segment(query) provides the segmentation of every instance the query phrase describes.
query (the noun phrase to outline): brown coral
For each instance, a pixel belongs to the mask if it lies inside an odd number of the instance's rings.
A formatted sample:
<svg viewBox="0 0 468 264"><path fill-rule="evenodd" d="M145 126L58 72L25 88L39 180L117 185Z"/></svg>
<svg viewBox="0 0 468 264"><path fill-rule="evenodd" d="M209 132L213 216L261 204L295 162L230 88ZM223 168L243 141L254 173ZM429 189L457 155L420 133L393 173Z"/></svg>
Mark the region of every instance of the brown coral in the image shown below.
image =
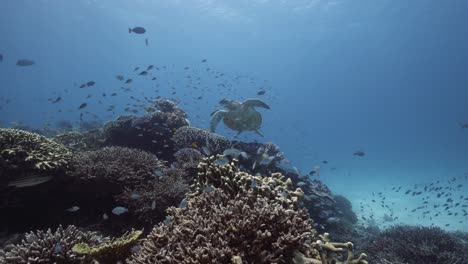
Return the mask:
<svg viewBox="0 0 468 264"><path fill-rule="evenodd" d="M86 243L92 245L96 245L109 241L109 239L101 236L94 232L84 232L79 230L74 226L69 226L64 229L60 225L54 233L49 229L46 231L39 231L27 233L20 244L10 246L5 250L0 250L0 263L9 264L57 263L68 264L81 263L93 263L91 258L83 256L79 256L71 251L72 247L79 243Z"/></svg>

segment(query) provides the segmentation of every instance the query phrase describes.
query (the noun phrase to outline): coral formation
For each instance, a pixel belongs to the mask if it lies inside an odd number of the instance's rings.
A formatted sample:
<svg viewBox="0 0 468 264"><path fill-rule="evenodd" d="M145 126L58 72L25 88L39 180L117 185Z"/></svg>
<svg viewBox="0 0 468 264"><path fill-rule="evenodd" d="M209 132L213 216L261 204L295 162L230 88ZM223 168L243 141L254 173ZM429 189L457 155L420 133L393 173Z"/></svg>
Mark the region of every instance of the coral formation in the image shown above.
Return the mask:
<svg viewBox="0 0 468 264"><path fill-rule="evenodd" d="M74 264L93 263L92 259L86 256L79 256L71 250L73 246L79 243L85 243L89 245L95 246L109 241L109 239L101 236L94 232L84 232L79 230L74 226L69 226L65 229L60 225L54 233L49 229L46 231L40 231L27 233L21 243L16 245L12 245L3 250L0 250L0 263L10 264L37 263L51 263Z"/></svg>
<svg viewBox="0 0 468 264"><path fill-rule="evenodd" d="M174 133L173 140L177 149L186 148L190 148L190 147L199 149L204 154L208 156L221 153L231 145L231 142L223 136L212 133L202 129L190 126L185 126L180 128Z"/></svg>
<svg viewBox="0 0 468 264"><path fill-rule="evenodd" d="M102 243L98 245L91 245L85 242L78 243L73 246L72 251L80 255L84 255L89 257L103 264L108 263L114 263L123 262L132 252L132 248L137 244L138 240L143 231L133 230L128 233L117 239L113 239L111 242Z"/></svg>
<svg viewBox="0 0 468 264"><path fill-rule="evenodd" d="M455 235L449 233L437 227L398 226L394 226L372 237L365 249L369 253L371 262L379 264L392 263L433 264L460 264L465 263L468 258L468 245L462 243L460 239Z"/></svg>
<svg viewBox="0 0 468 264"><path fill-rule="evenodd" d="M46 181L57 175L62 173L67 169L69 161L71 157L71 152L63 146L40 135L16 129L2 129L0 131L0 187L8 185L18 187L24 187L34 185L38 183Z"/></svg>
<svg viewBox="0 0 468 264"><path fill-rule="evenodd" d="M175 166L179 168L186 169L191 169L196 168L203 157L203 156L199 150L192 148L182 148L175 153L174 156L176 159L174 163Z"/></svg>
<svg viewBox="0 0 468 264"><path fill-rule="evenodd" d="M179 128L188 125L185 112L179 108L173 102L163 99L159 99L151 109L150 113L140 117L130 116L124 116L120 117L115 121L104 124L104 131L107 145L119 146L137 148L151 152L166 160L170 160L175 151L171 139L175 131Z"/></svg>
<svg viewBox="0 0 468 264"><path fill-rule="evenodd" d="M67 132L57 135L52 138L54 141L64 145L69 149L75 152L80 151L96 150L104 146L104 140L105 142L102 132L99 128L94 130L90 130L85 132L81 132L73 131Z"/></svg>
<svg viewBox="0 0 468 264"><path fill-rule="evenodd" d="M77 153L74 157L71 163L73 169L70 173L71 176L80 178L82 180L87 180L100 181L105 180L107 184L118 184L118 186L124 186L129 187L137 185L142 181L152 178L156 170L160 170L164 168L164 163L154 155L148 152L136 149L121 147L105 147L95 151L88 151Z"/></svg>
<svg viewBox="0 0 468 264"><path fill-rule="evenodd" d="M171 223L155 228L144 243L141 250L133 257L131 263L229 263L233 257L241 258L243 263L283 263L291 259L293 250L302 248L307 239L311 236L311 222L306 212L287 209L269 198L258 196L251 192L237 195L233 197L219 189L189 199L187 208L172 208L168 210Z"/></svg>
<svg viewBox="0 0 468 264"><path fill-rule="evenodd" d="M165 166L163 162L154 155L148 152L140 150L121 147L106 147L99 150L83 152L77 154L72 163L74 170L69 174L88 186L85 188L90 192L94 190L104 196L111 196L114 201L128 208L132 214L136 215L141 220L151 223L157 222L163 218L165 214L164 212L167 207L178 204L183 198L185 193L188 188L184 180L184 170L170 169Z"/></svg>

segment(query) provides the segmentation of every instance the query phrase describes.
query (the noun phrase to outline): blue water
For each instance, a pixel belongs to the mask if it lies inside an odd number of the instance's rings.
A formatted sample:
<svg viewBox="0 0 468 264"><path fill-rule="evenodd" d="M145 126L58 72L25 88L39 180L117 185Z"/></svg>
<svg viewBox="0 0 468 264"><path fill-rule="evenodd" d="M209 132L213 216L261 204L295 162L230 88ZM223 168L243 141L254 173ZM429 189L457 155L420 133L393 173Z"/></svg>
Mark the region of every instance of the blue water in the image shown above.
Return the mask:
<svg viewBox="0 0 468 264"><path fill-rule="evenodd" d="M17 120L34 127L42 127L62 119L79 121L79 104L88 101L86 110L95 114L103 121L109 121L122 114L129 97L161 96L180 100L193 125L207 128L211 112L220 107L217 102L224 97L239 100L251 97L260 97L271 106L271 110L262 110L264 121L262 131L264 138L252 133L242 134L239 139L249 141L275 142L295 167L305 174L317 165L322 165L320 179L330 186L334 193L343 194L352 200L357 211L360 202L369 203L373 192L385 192L403 222L443 226L450 223L447 229L468 230L467 216L447 217L437 223L403 211L405 207L418 206L420 199L391 192L391 188L402 185L404 190L436 181L446 181L454 177L464 185L452 192L468 197L468 129L462 129L459 124L468 121L468 58L467 1L388 0L356 1L297 0L285 1L262 0L222 1L198 0L187 1L165 0L156 1L86 0L18 0L2 2L0 12L0 53L5 57L0 64L0 119L5 127ZM158 75L159 92L155 92L155 83L146 78L135 78L134 67L144 68L150 64L168 67ZM123 93L121 83L114 77L119 74L133 77L133 93ZM128 34L128 27L143 26L148 30L145 35ZM197 89L186 87L188 75L201 78ZM21 58L32 59L37 63L30 67L19 67L14 64ZM236 134L220 125L219 133L231 138ZM95 87L82 89L77 86L91 80L96 82ZM106 110L109 105L115 105L117 109L112 117ZM352 156L358 148L367 152L364 157ZM51 104L47 99L62 96L62 102ZM224 72L224 77L214 78L212 71ZM261 88L267 91L263 96L255 95ZM219 83L232 84L229 91ZM144 38L149 40L149 47L145 47ZM110 97L111 92L117 92L118 96ZM172 95L172 85L178 93ZM368 211L357 214L369 215Z"/></svg>

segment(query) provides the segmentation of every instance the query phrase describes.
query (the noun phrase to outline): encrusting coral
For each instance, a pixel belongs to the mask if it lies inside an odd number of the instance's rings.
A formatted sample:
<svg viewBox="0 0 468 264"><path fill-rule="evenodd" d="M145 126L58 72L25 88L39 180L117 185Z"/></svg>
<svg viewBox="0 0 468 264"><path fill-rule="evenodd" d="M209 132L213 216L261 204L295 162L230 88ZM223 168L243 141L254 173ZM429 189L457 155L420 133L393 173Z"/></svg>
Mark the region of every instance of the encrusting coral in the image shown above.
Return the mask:
<svg viewBox="0 0 468 264"><path fill-rule="evenodd" d="M36 185L49 180L56 175L64 173L68 166L69 161L71 157L71 152L63 146L43 136L29 132L16 129L8 129L0 128L0 187L7 185L15 187L24 187Z"/></svg>
<svg viewBox="0 0 468 264"><path fill-rule="evenodd" d="M20 244L8 246L5 250L0 250L0 263L9 264L26 264L47 263L70 264L89 264L94 263L92 259L86 256L80 256L72 251L72 247L79 243L85 243L94 246L110 241L108 237L103 237L94 232L86 232L78 230L75 226L68 226L65 229L60 225L54 233L49 229L46 231L39 231L27 233Z"/></svg>
<svg viewBox="0 0 468 264"><path fill-rule="evenodd" d="M97 245L91 245L85 242L80 243L73 245L72 251L80 255L87 256L97 261L101 264L111 264L115 263L122 262L131 254L132 248L137 244L138 240L143 231L133 230L128 233L117 239L104 243Z"/></svg>

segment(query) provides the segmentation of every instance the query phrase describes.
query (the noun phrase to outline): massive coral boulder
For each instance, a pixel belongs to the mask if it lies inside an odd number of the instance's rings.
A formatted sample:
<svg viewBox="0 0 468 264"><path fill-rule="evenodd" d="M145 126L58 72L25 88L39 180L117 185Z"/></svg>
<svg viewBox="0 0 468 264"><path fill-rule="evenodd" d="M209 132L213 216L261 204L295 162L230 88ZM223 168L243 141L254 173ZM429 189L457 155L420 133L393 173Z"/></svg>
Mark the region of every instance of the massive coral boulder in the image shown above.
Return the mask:
<svg viewBox="0 0 468 264"><path fill-rule="evenodd" d="M104 124L104 131L107 145L128 147L142 149L157 154L159 158L166 160L170 160L175 152L171 138L176 130L181 127L189 124L186 118L186 114L182 109L178 108L174 102L160 98L154 105L149 113L141 117L131 116L124 116L120 117L115 121Z"/></svg>
<svg viewBox="0 0 468 264"><path fill-rule="evenodd" d="M12 187L24 187L33 186L47 181L56 176L63 174L68 167L68 164L71 157L71 152L63 146L40 135L16 129L6 129L0 128L0 188L9 186Z"/></svg>
<svg viewBox="0 0 468 264"><path fill-rule="evenodd" d="M65 229L60 225L54 233L50 228L46 231L40 231L27 233L21 243L9 246L5 249L0 251L0 263L9 264L22 264L26 263L30 264L47 263L70 264L90 264L94 262L90 257L78 255L72 251L73 246L79 243L84 243L95 246L109 241L109 238L103 237L94 232L89 232L81 231L74 226L69 226Z"/></svg>

